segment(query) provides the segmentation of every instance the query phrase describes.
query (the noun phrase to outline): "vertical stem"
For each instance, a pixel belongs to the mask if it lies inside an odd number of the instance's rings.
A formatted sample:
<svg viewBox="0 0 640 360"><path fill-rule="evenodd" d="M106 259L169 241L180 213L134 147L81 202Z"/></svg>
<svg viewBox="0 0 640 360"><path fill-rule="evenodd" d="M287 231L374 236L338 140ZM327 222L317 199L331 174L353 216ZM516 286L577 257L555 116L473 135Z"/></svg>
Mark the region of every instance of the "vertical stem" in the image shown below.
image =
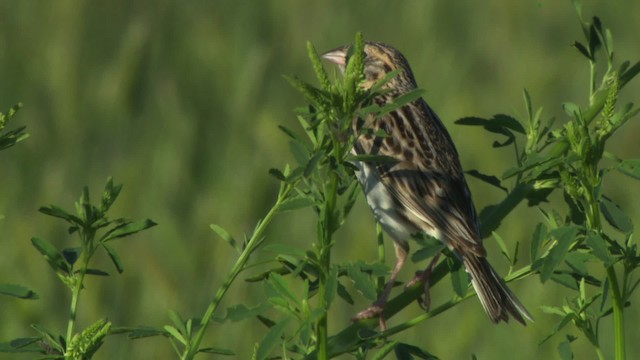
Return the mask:
<svg viewBox="0 0 640 360"><path fill-rule="evenodd" d="M67 328L66 339L67 345L71 341L77 316L78 304L81 291L82 291L85 274L90 258L92 254L85 248L83 251L83 263L78 276L72 290L72 297L70 307L70 313Z"/></svg>
<svg viewBox="0 0 640 360"><path fill-rule="evenodd" d="M590 79L589 90L590 90L589 97L589 102L590 106L593 105L594 98L593 98L596 88L596 65L595 61L590 61Z"/></svg>
<svg viewBox="0 0 640 360"><path fill-rule="evenodd" d="M625 340L624 317L624 305L614 265L612 264L606 268L608 281L609 279L614 317L615 354L615 360L625 360ZM602 231L600 212L598 205L598 200L593 189L593 186L589 186L589 191L587 194L587 200L589 204L588 224L591 229L601 233ZM596 176L594 172L591 176Z"/></svg>
<svg viewBox="0 0 640 360"><path fill-rule="evenodd" d="M625 360L625 342L624 319L624 305L614 266L612 265L607 268L607 274L611 288L613 302L614 324L615 346L615 360Z"/></svg>
<svg viewBox="0 0 640 360"><path fill-rule="evenodd" d="M317 324L318 348L318 359L329 359L328 346L328 324L327 313L328 309L327 296L327 280L331 267L331 248L332 236L334 229L334 217L337 194L338 175L330 168L330 180L327 188L325 186L325 195L326 199L324 211L324 216L321 220L323 228L322 237L320 240L320 261L321 265L319 291L319 299L321 306L324 311Z"/></svg>

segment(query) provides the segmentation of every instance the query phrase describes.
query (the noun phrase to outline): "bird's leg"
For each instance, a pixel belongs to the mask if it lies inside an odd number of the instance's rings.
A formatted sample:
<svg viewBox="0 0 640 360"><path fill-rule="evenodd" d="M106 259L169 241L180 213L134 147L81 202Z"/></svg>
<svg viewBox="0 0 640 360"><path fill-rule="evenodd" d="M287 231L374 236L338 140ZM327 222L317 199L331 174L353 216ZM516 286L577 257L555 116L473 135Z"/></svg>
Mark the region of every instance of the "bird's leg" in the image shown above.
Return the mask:
<svg viewBox="0 0 640 360"><path fill-rule="evenodd" d="M430 263L424 271L417 271L414 278L405 285L405 289L406 288L410 287L419 282L423 283L424 293L424 299L420 303L421 307L428 311L430 307L430 283L429 278L434 268L440 257L441 253L437 253L434 257Z"/></svg>
<svg viewBox="0 0 640 360"><path fill-rule="evenodd" d="M394 284L400 271L404 264L409 250L408 244L399 244L394 242L395 251L397 260L389 279L383 291L377 300L368 308L360 312L351 319L355 321L377 317L379 318L379 324L382 331L386 330L386 324L383 312Z"/></svg>

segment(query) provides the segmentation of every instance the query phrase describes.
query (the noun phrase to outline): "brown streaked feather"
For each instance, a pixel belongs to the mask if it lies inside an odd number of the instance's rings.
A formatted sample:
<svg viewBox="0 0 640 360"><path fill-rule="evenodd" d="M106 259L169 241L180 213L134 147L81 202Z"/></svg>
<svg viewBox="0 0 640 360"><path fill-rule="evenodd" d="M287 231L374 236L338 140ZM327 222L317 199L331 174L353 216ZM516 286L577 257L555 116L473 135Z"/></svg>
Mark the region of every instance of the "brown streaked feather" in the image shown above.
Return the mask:
<svg viewBox="0 0 640 360"><path fill-rule="evenodd" d="M386 188L408 213L406 217L415 221L418 228L430 234L437 230L441 233L440 239L461 255L470 252L480 257L486 254L482 245L473 204L453 144L439 119L423 100L419 99L413 103L376 119L371 125L374 131L383 130L388 136L361 136L357 139L355 149L358 154L384 155L398 160L398 162L374 164ZM409 119L425 119L420 127ZM422 114L405 114L409 111L418 111Z"/></svg>

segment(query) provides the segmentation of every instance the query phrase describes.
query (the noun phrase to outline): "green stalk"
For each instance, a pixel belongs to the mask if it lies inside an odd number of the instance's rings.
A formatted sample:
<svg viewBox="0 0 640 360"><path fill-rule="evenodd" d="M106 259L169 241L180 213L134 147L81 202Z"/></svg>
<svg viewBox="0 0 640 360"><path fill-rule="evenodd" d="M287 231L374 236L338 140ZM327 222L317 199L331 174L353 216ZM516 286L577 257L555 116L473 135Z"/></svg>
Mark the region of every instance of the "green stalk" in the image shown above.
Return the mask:
<svg viewBox="0 0 640 360"><path fill-rule="evenodd" d="M74 329L77 316L78 306L80 294L83 288L83 283L90 260L94 253L95 249L92 245L95 234L95 230L90 230L88 235L86 232L86 228L81 234L81 238L83 246L82 256L83 262L78 277L73 284L72 294L72 298L70 306L70 312L67 329L66 340L68 345L73 336Z"/></svg>
<svg viewBox="0 0 640 360"><path fill-rule="evenodd" d="M77 316L77 312L80 294L83 287L83 283L85 275L85 271L88 267L90 255L85 254L83 257L83 266L76 281L72 290L72 298L70 306L70 312L67 329L66 340L67 344L71 341Z"/></svg>
<svg viewBox="0 0 640 360"><path fill-rule="evenodd" d="M231 271L222 285L217 291L215 297L209 305L201 321L201 326L191 344L186 350L181 359L186 360L192 360L197 353L208 324L213 316L220 302L228 290L235 279L244 268L255 248L260 242L267 227L278 212L283 202L294 187L294 184L286 184L282 186L280 193L276 202L259 224L253 234L247 245L234 265Z"/></svg>
<svg viewBox="0 0 640 360"><path fill-rule="evenodd" d="M625 340L624 317L624 304L614 265L612 264L606 268L608 278L610 285L610 289L612 300L612 305L614 317L615 355L615 360L625 360ZM587 199L589 212L587 218L589 228L599 233L603 232L601 223L600 210L598 206L598 200L595 194L594 187L589 183L585 182L587 189ZM596 345L596 351L601 359L602 358L600 348ZM597 176L595 171L588 176Z"/></svg>
<svg viewBox="0 0 640 360"><path fill-rule="evenodd" d="M607 274L611 288L613 306L614 322L615 346L615 360L623 360L626 358L625 353L625 341L624 318L624 306L614 267L612 265L607 268Z"/></svg>
<svg viewBox="0 0 640 360"><path fill-rule="evenodd" d="M329 304L327 302L327 278L330 272L331 266L331 246L332 236L334 229L334 213L337 196L337 191L338 175L333 171L330 172L330 181L326 189L325 194L326 198L324 216L322 220L323 229L320 247L320 262L321 266L319 290L319 296L321 307L324 311L317 324L318 348L318 359L329 359L328 348L328 323L327 312Z"/></svg>

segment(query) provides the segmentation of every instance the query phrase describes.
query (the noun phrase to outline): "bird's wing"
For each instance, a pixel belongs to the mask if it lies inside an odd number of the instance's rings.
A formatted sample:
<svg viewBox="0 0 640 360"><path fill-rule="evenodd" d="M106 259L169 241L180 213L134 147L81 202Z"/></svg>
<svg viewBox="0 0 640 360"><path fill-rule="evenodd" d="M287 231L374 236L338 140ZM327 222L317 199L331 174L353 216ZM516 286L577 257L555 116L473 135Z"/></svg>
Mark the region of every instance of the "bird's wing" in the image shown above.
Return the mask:
<svg viewBox="0 0 640 360"><path fill-rule="evenodd" d="M411 106L407 105L370 123L377 134L381 129L387 136L362 135L357 138L355 149L357 153L364 154L381 155L395 159L395 162L376 162L375 167L380 179L394 199L403 206L409 220L415 222L415 226L430 234L439 233L439 239L456 251L465 253L470 251L479 256L485 256L474 207L453 143L440 121L422 100ZM422 123L409 122L410 116L418 117ZM414 106L427 107L421 109Z"/></svg>

